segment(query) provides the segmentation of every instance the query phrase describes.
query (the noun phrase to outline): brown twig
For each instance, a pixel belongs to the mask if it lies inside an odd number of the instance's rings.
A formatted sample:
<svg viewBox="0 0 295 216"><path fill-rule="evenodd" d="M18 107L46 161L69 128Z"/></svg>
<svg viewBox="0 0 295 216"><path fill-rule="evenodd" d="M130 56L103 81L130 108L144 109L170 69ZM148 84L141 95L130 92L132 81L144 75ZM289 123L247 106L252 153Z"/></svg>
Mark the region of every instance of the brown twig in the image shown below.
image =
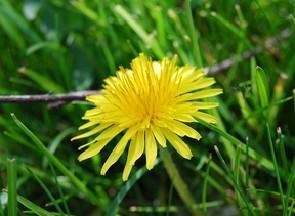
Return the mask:
<svg viewBox="0 0 295 216"><path fill-rule="evenodd" d="M285 29L277 36L269 39L265 41L263 45L259 46L257 46L252 50L248 50L239 55L235 55L216 64L212 66L208 67L205 68L206 73L209 75L213 76L218 74L230 68L234 65L243 60L248 59L262 52L263 50L272 48L276 45L290 37L292 33L290 29Z"/></svg>
<svg viewBox="0 0 295 216"><path fill-rule="evenodd" d="M100 90L96 91L84 91L72 92L61 94L54 94L52 95L48 94L28 95L4 95L0 96L0 102L18 103L29 102L53 102L62 101L66 102L76 100L84 100L86 96L93 94L100 94Z"/></svg>
<svg viewBox="0 0 295 216"><path fill-rule="evenodd" d="M235 55L216 64L212 66L205 68L205 73L209 75L214 76L230 68L235 64L243 60L248 59L260 53L265 49L269 49L273 47L282 41L290 37L291 33L291 29L284 29L278 36L265 41L263 46L258 46L251 50L246 51L240 55ZM51 94L29 95L4 95L0 96L0 102L18 103L31 102L53 102L62 103L77 100L84 100L86 96L93 94L100 94L100 90L96 91L82 91L59 94L49 95Z"/></svg>

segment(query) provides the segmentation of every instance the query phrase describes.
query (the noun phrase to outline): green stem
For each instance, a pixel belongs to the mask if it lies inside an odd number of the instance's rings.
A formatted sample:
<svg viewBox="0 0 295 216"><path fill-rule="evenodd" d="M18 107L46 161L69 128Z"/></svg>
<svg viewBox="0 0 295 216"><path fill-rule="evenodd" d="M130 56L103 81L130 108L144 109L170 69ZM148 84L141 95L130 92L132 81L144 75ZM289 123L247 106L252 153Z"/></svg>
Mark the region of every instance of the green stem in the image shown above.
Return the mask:
<svg viewBox="0 0 295 216"><path fill-rule="evenodd" d="M201 215L199 211L198 211L196 207L196 203L188 189L188 187L181 177L168 151L164 149L161 153L162 159L164 163L165 168L172 182L172 183L176 190L179 196L186 206L192 213L193 215L198 216L196 215Z"/></svg>

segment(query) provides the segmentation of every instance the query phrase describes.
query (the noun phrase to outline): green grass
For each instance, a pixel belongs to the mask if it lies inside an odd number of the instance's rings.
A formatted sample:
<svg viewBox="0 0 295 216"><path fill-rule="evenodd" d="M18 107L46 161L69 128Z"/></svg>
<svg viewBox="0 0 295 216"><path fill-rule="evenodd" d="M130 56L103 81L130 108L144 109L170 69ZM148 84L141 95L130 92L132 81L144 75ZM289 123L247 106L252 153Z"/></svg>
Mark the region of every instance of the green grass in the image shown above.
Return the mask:
<svg viewBox="0 0 295 216"><path fill-rule="evenodd" d="M77 134L77 129L82 123L81 117L90 106L84 102L74 102L65 104L27 103L0 103L0 215L179 215L194 211L206 215L213 215L231 207L239 215L295 215L295 124L295 105L294 86L295 78L294 1L259 0L253 1L199 1L195 0L179 1L172 0L162 1L121 1L61 1L19 1L15 3L5 0L0 0L0 95L63 93L74 91L100 89L104 78L114 74L119 66L129 67L130 61L141 52L158 59L177 54L179 65L190 64L200 67L209 67L225 59L263 45L267 39L279 35L281 31L287 28L291 31L291 36L275 45L264 49L254 57L240 61L227 70L216 74L217 86L223 89L224 93L215 99L221 104L213 113L218 119L217 125L210 125L200 120L195 126L203 137L200 141L189 143L195 157L189 161L181 158L171 149L170 153L181 178L187 185L194 204L190 209L175 189L161 157L153 170L147 171L144 167L144 158L139 160L127 182L122 182L121 176L126 154L105 176L99 176L99 171L108 154L103 153L84 162L77 162L79 142L70 142L71 138ZM112 150L110 145L105 151Z"/></svg>

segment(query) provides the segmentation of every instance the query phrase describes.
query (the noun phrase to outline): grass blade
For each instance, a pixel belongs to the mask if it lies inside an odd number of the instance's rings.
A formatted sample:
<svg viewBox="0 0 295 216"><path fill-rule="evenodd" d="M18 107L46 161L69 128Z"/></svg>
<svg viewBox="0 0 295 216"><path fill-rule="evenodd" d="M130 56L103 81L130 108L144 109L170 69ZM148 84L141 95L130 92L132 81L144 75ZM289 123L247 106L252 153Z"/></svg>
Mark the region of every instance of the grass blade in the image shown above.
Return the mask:
<svg viewBox="0 0 295 216"><path fill-rule="evenodd" d="M114 9L114 12L124 19L130 27L138 36L146 45L150 45L155 54L160 58L164 56L164 53L159 44L154 38L145 31L139 23L137 23L122 5L116 5Z"/></svg>
<svg viewBox="0 0 295 216"><path fill-rule="evenodd" d="M287 215L287 208L285 199L284 194L284 193L281 180L280 173L276 157L274 150L274 149L271 136L269 125L267 122L266 125L268 139L271 155L275 170L277 179L278 186L280 194L281 202L283 209L283 215Z"/></svg>
<svg viewBox="0 0 295 216"><path fill-rule="evenodd" d="M208 185L208 181L209 173L210 168L211 156L210 156L207 162L207 165L205 175L204 181L202 189L202 198L201 196L202 204L202 209L204 214L207 215L207 207L206 203L207 195L208 188L207 190Z"/></svg>
<svg viewBox="0 0 295 216"><path fill-rule="evenodd" d="M293 212L294 213L295 200L292 200L291 194L292 196L292 190L294 190L295 178L295 167L293 164L293 168L292 166L291 171L287 181L288 183L286 193L286 203L291 202L290 206L288 208L288 212L290 212L286 215L291 216Z"/></svg>
<svg viewBox="0 0 295 216"><path fill-rule="evenodd" d="M236 180L234 175L231 171L229 167L227 165L225 161L221 155L217 146L215 145L214 147L217 155L221 162L224 168L228 174L231 179L238 197L238 203L240 204L241 210L248 210L247 215L255 215L254 212L252 204L247 200L246 194L242 189L239 184Z"/></svg>
<svg viewBox="0 0 295 216"><path fill-rule="evenodd" d="M34 171L29 169L29 171L31 174L37 181L41 187L42 187L45 192L45 193L47 196L51 201L55 207L58 212L62 215L64 214L61 209L59 205L55 202L54 202L55 200L49 188L47 188L47 187L37 175L35 175Z"/></svg>
<svg viewBox="0 0 295 216"><path fill-rule="evenodd" d="M188 21L188 28L190 36L192 40L192 46L193 56L196 61L196 66L200 68L203 67L203 63L202 59L201 50L199 43L199 39L200 37L198 32L194 23L191 6L191 0L186 0L185 3L185 11L187 16L186 18Z"/></svg>
<svg viewBox="0 0 295 216"><path fill-rule="evenodd" d="M24 206L30 210L34 213L39 216L56 216L60 214L54 213L48 212L48 211L35 204L29 200L21 196L17 196L17 201Z"/></svg>
<svg viewBox="0 0 295 216"><path fill-rule="evenodd" d="M269 89L266 76L264 70L261 68L257 66L256 69L254 76L255 82L256 82L256 86L260 103L261 106L264 107L268 106L269 102Z"/></svg>
<svg viewBox="0 0 295 216"><path fill-rule="evenodd" d="M107 214L107 216L112 216L117 215L117 212L119 208L119 206L123 200L127 193L135 183L137 181L141 178L146 171L146 170L145 166L137 171L136 172L125 184L120 190L111 204L109 210Z"/></svg>
<svg viewBox="0 0 295 216"><path fill-rule="evenodd" d="M237 147L240 147L243 153L245 154L248 152L249 157L259 162L260 165L270 171L272 171L274 170L274 166L272 162L263 156L256 152L255 151L255 150L231 135L223 131L217 127L204 121L200 119L197 119L198 122L208 128L217 133L228 140Z"/></svg>
<svg viewBox="0 0 295 216"><path fill-rule="evenodd" d="M16 169L15 160L13 159L9 160L8 161L7 166L8 180L7 178L8 184L8 215L11 216L16 216L17 214L17 202L16 198L17 194L16 189Z"/></svg>
<svg viewBox="0 0 295 216"><path fill-rule="evenodd" d="M34 81L35 82L43 89L46 91L51 92L57 93L64 92L64 91L63 87L62 87L53 81L43 75L40 74L32 70L28 69L20 70L20 72L24 74Z"/></svg>
<svg viewBox="0 0 295 216"><path fill-rule="evenodd" d="M89 190L88 189L84 183L79 180L81 179L78 178L68 169L53 155L50 152L45 146L32 131L29 130L21 121L16 118L14 114L11 114L12 117L17 126L34 142L37 148L39 148L43 155L45 155L58 170L69 178L73 184L77 187L78 190L85 194L85 196L89 196L88 197L93 204L98 204L99 202L97 197Z"/></svg>

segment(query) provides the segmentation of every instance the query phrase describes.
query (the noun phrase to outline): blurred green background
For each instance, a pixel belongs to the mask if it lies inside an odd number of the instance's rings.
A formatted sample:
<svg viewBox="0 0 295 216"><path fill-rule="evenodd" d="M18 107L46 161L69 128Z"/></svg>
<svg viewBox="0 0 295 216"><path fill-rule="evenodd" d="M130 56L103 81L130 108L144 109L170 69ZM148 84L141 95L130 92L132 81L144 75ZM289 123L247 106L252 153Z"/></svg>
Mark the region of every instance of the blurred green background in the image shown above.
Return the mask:
<svg viewBox="0 0 295 216"><path fill-rule="evenodd" d="M224 92L218 99L220 106L215 114L219 119L218 128L226 134L234 137L249 145L259 156L256 160L235 149L235 156L230 148L238 149L231 140L203 126L195 125L204 137L200 142L190 144L195 157L190 161L182 160L172 149L171 153L184 179L188 184L197 204L203 203L203 212L211 214L217 209L222 212L226 206L233 208L237 215L247 215L247 202L257 215L292 215L294 211L295 192L293 184L295 141L294 81L295 59L294 20L295 1L262 0L248 1L229 0L223 1L197 0L185 1L177 0L157 1L91 0L87 1L77 0L68 1L56 0L28 0L18 1L0 0L0 95L47 94L64 93L75 91L101 89L104 78L114 75L119 66L129 67L131 60L142 52L156 59L177 54L179 65L190 64L199 67L209 67L234 55L241 56L243 52L262 46L263 50L253 58L240 61L229 69L216 74L217 86L223 88ZM186 215L186 209L174 190L161 162L151 171L144 173L144 159L139 161L133 174L138 170L143 172L130 188L121 179L124 158L110 170L106 176L100 176L99 171L108 154L104 153L80 164L77 160L79 142L71 142L70 138L77 134L77 129L83 122L80 118L91 105L81 101L63 104L41 103L0 103L0 186L3 190L0 195L0 213L4 215L17 206L17 215L37 214L54 212L58 215L103 215L116 210L122 215ZM17 176L11 178L16 184L17 204L11 206L5 201L7 197L6 189L9 182L8 168L13 157ZM37 145L32 136L24 133L24 127L17 125L11 113L32 131L59 163L64 166L64 170ZM266 159L276 166L269 148L268 137L273 143L279 171L260 166L260 161ZM289 37L270 47L264 47L266 40L278 36L285 28L291 33ZM217 145L233 176L224 167L214 151L213 145ZM120 190L124 196L117 203L113 202ZM247 196L246 201L240 198L240 188ZM258 92L262 87L266 92L265 98ZM263 74L261 83L257 82L257 74ZM270 125L269 131L264 123Z"/></svg>

